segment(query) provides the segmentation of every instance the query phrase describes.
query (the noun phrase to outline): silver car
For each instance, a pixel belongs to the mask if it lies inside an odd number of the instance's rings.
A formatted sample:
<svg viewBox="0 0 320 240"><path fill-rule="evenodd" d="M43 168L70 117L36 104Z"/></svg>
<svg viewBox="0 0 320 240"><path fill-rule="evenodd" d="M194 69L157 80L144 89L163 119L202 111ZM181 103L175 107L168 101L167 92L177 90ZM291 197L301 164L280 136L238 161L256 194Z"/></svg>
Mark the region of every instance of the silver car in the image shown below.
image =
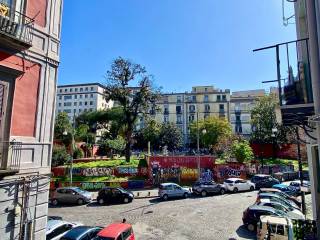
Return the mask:
<svg viewBox="0 0 320 240"><path fill-rule="evenodd" d="M60 239L63 235L72 229L78 226L80 226L83 224L79 223L73 223L60 220L48 220L46 228L46 240L56 240Z"/></svg>
<svg viewBox="0 0 320 240"><path fill-rule="evenodd" d="M191 192L190 191L188 188L184 188L174 183L161 183L159 187L159 197L163 199L164 200L168 200L168 198L182 197L187 198Z"/></svg>
<svg viewBox="0 0 320 240"><path fill-rule="evenodd" d="M81 189L77 187L62 187L64 188L59 188L55 191L51 200L52 205L56 206L60 203L68 203L82 205L82 204L90 202L92 199L92 194L89 192Z"/></svg>

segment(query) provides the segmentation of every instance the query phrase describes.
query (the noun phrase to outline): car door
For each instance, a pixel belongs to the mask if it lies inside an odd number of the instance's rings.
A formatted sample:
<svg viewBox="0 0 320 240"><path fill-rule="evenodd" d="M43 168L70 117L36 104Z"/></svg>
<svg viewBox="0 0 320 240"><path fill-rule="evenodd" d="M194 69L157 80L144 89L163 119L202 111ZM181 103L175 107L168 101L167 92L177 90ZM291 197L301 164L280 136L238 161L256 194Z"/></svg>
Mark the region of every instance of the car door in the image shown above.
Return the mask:
<svg viewBox="0 0 320 240"><path fill-rule="evenodd" d="M183 192L181 187L177 185L174 185L173 188L174 189L173 192L174 196L179 197L179 196L183 196Z"/></svg>
<svg viewBox="0 0 320 240"><path fill-rule="evenodd" d="M76 192L71 189L66 189L66 199L68 203L74 203L78 200L76 200L77 197Z"/></svg>
<svg viewBox="0 0 320 240"><path fill-rule="evenodd" d="M209 182L208 185L208 192L215 193L220 191L218 184L213 182Z"/></svg>
<svg viewBox="0 0 320 240"><path fill-rule="evenodd" d="M244 190L243 189L243 187L241 183L241 180L236 180L234 183L234 187L235 187L240 191Z"/></svg>

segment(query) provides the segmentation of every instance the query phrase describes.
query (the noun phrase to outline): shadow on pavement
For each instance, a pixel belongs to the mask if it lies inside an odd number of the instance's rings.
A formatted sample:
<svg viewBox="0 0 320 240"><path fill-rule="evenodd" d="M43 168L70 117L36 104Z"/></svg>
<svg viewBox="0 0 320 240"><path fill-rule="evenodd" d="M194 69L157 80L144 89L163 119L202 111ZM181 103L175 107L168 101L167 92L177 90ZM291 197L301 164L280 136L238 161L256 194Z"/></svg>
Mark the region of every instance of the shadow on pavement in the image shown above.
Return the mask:
<svg viewBox="0 0 320 240"><path fill-rule="evenodd" d="M242 238L247 239L256 239L256 235L255 232L252 232L248 231L244 225L240 226L236 231L237 235ZM233 238L228 239L231 240L233 240Z"/></svg>

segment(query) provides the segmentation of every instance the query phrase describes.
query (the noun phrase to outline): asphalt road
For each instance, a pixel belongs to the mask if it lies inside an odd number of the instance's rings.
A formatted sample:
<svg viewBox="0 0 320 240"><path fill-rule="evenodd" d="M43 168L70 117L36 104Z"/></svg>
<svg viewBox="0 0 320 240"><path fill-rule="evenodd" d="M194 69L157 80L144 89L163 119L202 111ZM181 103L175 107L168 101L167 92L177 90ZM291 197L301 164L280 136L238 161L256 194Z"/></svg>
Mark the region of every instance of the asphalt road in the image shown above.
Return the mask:
<svg viewBox="0 0 320 240"><path fill-rule="evenodd" d="M132 224L137 240L160 240L164 239L169 240L207 240L212 240L217 239L221 240L242 239L255 239L255 236L246 230L242 225L242 212L256 200L257 191L233 194L229 194L213 196L203 198L199 197L192 197L185 199L170 200L166 202L160 200L156 198L150 199L135 199L132 203L106 206L100 206L95 203L82 206L66 206L53 208L49 208L49 215L54 216L60 216L69 221L75 221L80 222L86 225L92 225L105 226L113 222L120 221L125 217L127 222Z"/></svg>

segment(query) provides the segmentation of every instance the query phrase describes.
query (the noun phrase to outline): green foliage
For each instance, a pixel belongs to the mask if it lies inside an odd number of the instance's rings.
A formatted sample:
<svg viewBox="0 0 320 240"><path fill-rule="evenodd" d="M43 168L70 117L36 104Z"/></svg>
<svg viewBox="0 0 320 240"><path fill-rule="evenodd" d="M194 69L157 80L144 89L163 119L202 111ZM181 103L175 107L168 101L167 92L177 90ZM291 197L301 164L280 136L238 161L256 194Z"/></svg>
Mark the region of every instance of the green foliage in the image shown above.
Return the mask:
<svg viewBox="0 0 320 240"><path fill-rule="evenodd" d="M143 128L136 132L135 131L134 138L135 142L134 147L136 149L141 149L139 150L147 149L149 140L151 146L153 150L158 150L160 145L160 139L161 124L152 119L148 119L145 124Z"/></svg>
<svg viewBox="0 0 320 240"><path fill-rule="evenodd" d="M127 166L138 167L139 163L140 165L140 160L136 159L132 159L128 162L124 159L118 159L114 160L102 160L90 162L88 162L74 163L73 166L75 168L84 168L103 167L108 167L123 166ZM143 161L142 159L141 161Z"/></svg>
<svg viewBox="0 0 320 240"><path fill-rule="evenodd" d="M160 134L159 133L160 144L162 147L167 146L167 149L170 151L177 149L183 146L183 136L181 130L175 124L171 123L165 123L161 125Z"/></svg>
<svg viewBox="0 0 320 240"><path fill-rule="evenodd" d="M140 114L146 112L149 108L151 104L153 108L158 96L153 88L152 90L152 79L144 67L129 60L120 57L115 59L106 75L107 82L105 88L105 97L107 101L112 100L117 102L122 109L123 113L124 135L126 142L126 146L125 150L126 160L130 161L132 137L135 124ZM134 93L129 86L132 82L138 82L138 85Z"/></svg>
<svg viewBox="0 0 320 240"><path fill-rule="evenodd" d="M67 152L65 147L63 146L55 145L53 146L52 157L52 161L51 166L53 167L60 166L65 164L70 160L70 156Z"/></svg>
<svg viewBox="0 0 320 240"><path fill-rule="evenodd" d="M73 129L68 117L67 113L63 112L59 112L57 116L55 121L54 132L54 138L55 140L59 140L66 146L70 145L72 141L72 139ZM64 132L68 133L66 134L68 135L64 135Z"/></svg>
<svg viewBox="0 0 320 240"><path fill-rule="evenodd" d="M83 151L79 148L75 148L73 151L73 158L76 159L83 158L84 156Z"/></svg>
<svg viewBox="0 0 320 240"><path fill-rule="evenodd" d="M224 118L212 117L201 120L199 120L197 125L197 122L193 122L190 124L190 128L191 142L195 145L197 141L197 134L199 130L200 147L204 147L209 148L214 148L219 142L224 141L231 136L232 131L230 123Z"/></svg>
<svg viewBox="0 0 320 240"><path fill-rule="evenodd" d="M122 152L125 148L125 143L126 145L124 138L120 136L119 136L115 139L110 139L106 140L106 146L111 149L117 152Z"/></svg>
<svg viewBox="0 0 320 240"><path fill-rule="evenodd" d="M253 153L252 149L248 141L243 140L241 141L234 141L231 147L231 152L233 156L237 159L237 161L241 163L246 162L252 160L254 156Z"/></svg>

